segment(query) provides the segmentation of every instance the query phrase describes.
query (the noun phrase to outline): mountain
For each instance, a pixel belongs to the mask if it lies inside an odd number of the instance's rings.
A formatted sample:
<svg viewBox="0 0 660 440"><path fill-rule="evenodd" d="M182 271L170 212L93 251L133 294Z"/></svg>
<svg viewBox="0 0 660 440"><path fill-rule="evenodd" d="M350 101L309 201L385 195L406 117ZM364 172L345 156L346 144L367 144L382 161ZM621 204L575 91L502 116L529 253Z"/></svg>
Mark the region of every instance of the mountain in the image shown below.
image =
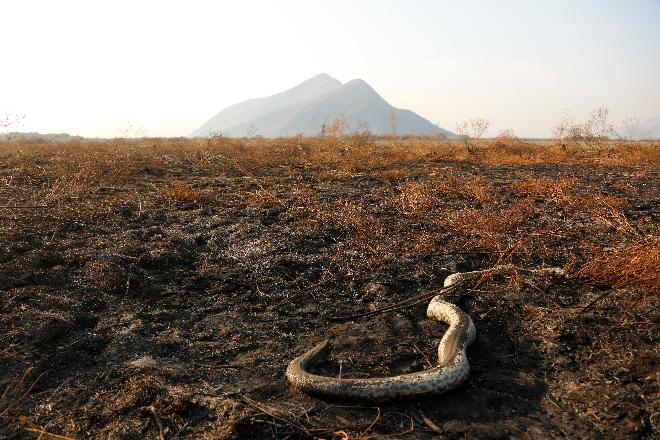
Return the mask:
<svg viewBox="0 0 660 440"><path fill-rule="evenodd" d="M636 137L643 139L660 139L660 117L649 119L642 122L639 126L637 130L638 136Z"/></svg>
<svg viewBox="0 0 660 440"><path fill-rule="evenodd" d="M74 141L82 141L86 139L80 136L74 136L64 133L48 134L33 132L12 132L8 133L0 133L0 141L6 142L9 141L26 141L32 143L50 143L55 142L64 143Z"/></svg>
<svg viewBox="0 0 660 440"><path fill-rule="evenodd" d="M357 129L365 123L369 126L370 131L377 135L389 134L391 115L395 116L397 135L434 135L443 134L453 138L453 133L441 128L409 110L395 108L382 98L374 89L361 79L356 79L344 84L326 74L320 74L284 92L264 98L247 100L222 110L198 129L191 133L188 137L207 137L212 130L218 130L227 136L241 137L253 133L268 137L283 137L301 134L310 136L318 135L324 122L330 122L342 114L350 130Z"/></svg>

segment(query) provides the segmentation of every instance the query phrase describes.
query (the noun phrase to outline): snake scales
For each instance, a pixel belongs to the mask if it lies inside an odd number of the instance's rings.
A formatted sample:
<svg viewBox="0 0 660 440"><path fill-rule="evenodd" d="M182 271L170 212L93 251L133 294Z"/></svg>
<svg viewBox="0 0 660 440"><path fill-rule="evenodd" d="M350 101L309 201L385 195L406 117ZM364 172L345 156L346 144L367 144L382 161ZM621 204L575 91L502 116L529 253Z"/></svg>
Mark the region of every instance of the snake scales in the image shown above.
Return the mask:
<svg viewBox="0 0 660 440"><path fill-rule="evenodd" d="M466 349L476 338L476 329L470 317L456 305L452 303L460 300L460 292L463 282L481 277L488 274L517 273L529 275L544 275L565 276L565 271L560 268L550 268L534 270L518 268L512 265L501 265L488 270L458 273L448 276L444 282L446 293L433 297L427 309L428 317L445 323L449 325L438 346L438 366L423 371L386 377L368 378L337 378L318 375L306 371L309 367L324 360L329 356L332 346L329 340L320 343L310 350L289 363L285 376L295 388L309 394L336 399L383 401L434 395L453 389L467 379L470 367L467 358Z"/></svg>

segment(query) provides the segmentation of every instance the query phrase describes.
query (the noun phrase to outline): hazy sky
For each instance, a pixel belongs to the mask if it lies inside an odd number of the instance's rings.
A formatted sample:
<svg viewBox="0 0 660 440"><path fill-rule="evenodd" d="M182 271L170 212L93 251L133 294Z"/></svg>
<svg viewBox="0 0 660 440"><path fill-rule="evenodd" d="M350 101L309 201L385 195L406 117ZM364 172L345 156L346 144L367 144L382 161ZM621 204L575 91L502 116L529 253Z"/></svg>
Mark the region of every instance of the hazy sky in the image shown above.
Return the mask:
<svg viewBox="0 0 660 440"><path fill-rule="evenodd" d="M0 116L8 112L26 114L22 131L61 132L91 136L115 136L129 121L153 136L186 135L224 107L245 99L275 94L323 71L343 82L356 78L367 80L391 105L410 109L452 131L458 122L476 116L490 119L494 130L512 129L521 136L547 136L566 108L580 120L595 106L608 106L614 123L627 116L660 117L660 0L601 0L349 1L65 1L1 0L0 5Z"/></svg>

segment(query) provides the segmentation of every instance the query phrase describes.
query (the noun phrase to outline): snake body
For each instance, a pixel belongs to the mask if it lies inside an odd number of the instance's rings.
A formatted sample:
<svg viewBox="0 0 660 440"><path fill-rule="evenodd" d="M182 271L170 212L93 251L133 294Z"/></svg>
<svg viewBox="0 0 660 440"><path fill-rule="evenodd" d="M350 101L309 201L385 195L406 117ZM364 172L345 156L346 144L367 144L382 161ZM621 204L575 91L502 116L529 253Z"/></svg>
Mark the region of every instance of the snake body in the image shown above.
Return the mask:
<svg viewBox="0 0 660 440"><path fill-rule="evenodd" d="M460 298L460 294L456 294L463 282L490 274L516 271L522 274L539 274L564 276L564 269L554 268L535 270L520 269L510 265L503 265L487 270L451 274L445 279L444 286L447 293L433 297L427 309L428 317L445 323L449 325L438 346L438 366L423 371L392 376L360 379L327 377L310 373L307 368L324 360L329 356L332 346L329 340L323 341L307 352L291 361L286 372L286 377L294 387L308 394L335 399L382 401L419 397L439 394L455 388L467 379L470 369L466 352L467 348L476 339L476 329L470 317L455 304Z"/></svg>

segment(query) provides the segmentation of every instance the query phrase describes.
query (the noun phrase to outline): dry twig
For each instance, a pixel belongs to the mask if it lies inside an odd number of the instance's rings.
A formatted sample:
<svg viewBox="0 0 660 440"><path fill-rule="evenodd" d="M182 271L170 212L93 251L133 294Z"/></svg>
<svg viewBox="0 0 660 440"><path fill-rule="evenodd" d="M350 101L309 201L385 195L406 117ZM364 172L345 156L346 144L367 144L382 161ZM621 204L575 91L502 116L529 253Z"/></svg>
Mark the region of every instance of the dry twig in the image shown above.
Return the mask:
<svg viewBox="0 0 660 440"><path fill-rule="evenodd" d="M142 409L145 412L151 413L158 427L159 431L159 439L161 440L165 440L165 437L164 426L156 408L152 405L149 406Z"/></svg>

